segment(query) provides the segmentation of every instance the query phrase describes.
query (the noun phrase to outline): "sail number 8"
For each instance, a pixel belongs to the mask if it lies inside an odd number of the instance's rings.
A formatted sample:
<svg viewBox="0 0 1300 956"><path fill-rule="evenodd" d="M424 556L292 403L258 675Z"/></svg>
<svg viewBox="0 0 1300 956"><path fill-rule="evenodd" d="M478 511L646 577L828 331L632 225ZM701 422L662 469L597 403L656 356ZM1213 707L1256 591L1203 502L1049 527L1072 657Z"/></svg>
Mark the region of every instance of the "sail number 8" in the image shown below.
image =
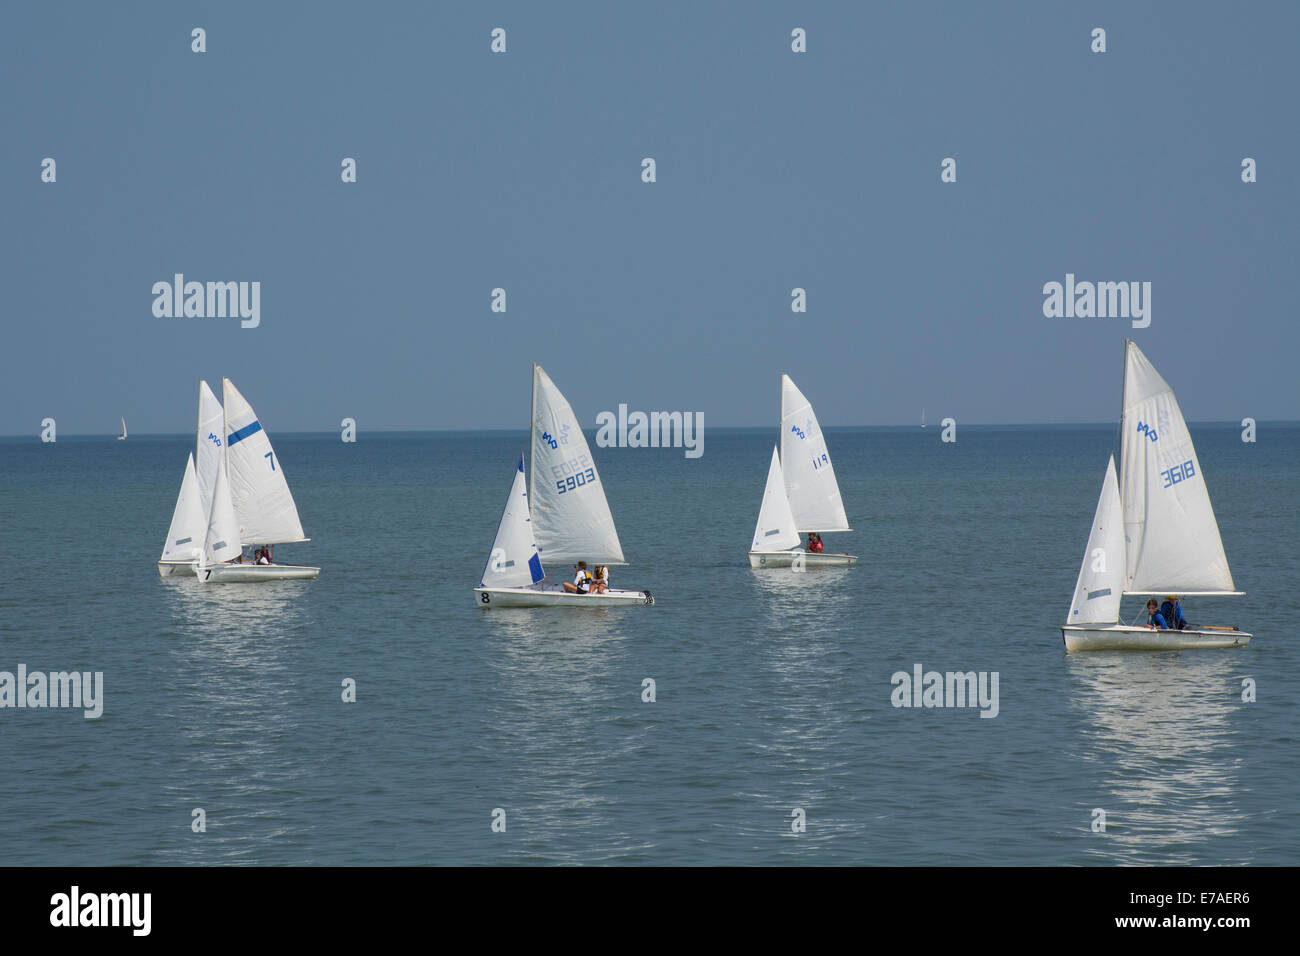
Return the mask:
<svg viewBox="0 0 1300 956"><path fill-rule="evenodd" d="M1193 461L1189 460L1160 473L1165 479L1165 484L1161 487L1168 488L1185 480L1189 479L1195 475Z"/></svg>

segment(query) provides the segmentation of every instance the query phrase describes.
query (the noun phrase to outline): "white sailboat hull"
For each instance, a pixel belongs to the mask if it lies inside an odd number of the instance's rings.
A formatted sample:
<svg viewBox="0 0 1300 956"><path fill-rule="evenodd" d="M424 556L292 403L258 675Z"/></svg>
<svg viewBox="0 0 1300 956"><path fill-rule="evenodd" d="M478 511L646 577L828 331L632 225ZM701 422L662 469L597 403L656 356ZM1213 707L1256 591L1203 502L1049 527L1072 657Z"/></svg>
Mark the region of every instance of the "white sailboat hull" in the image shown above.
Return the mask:
<svg viewBox="0 0 1300 956"><path fill-rule="evenodd" d="M1117 624L1084 626L1068 625L1061 628L1066 651L1132 650L1148 650L1217 649L1243 647L1251 641L1252 634L1235 630L1208 630L1204 629L1164 630Z"/></svg>
<svg viewBox="0 0 1300 956"><path fill-rule="evenodd" d="M794 566L797 558L801 558L803 567L830 567L855 565L858 559L855 555L832 553L812 553L796 550L784 551L750 551L749 556L750 568L788 568Z"/></svg>
<svg viewBox="0 0 1300 956"><path fill-rule="evenodd" d="M165 578L171 576L194 576L195 573L193 560L180 562L176 561L159 561L157 564L158 571L161 578Z"/></svg>
<svg viewBox="0 0 1300 956"><path fill-rule="evenodd" d="M480 587L473 589L480 607L543 607L566 606L591 608L642 605L654 605L654 600L649 591L611 589L601 594L578 594L551 587L489 588Z"/></svg>
<svg viewBox="0 0 1300 956"><path fill-rule="evenodd" d="M320 568L316 567L282 565L220 564L195 570L199 581L206 584L239 583L258 583L282 580L309 580L317 578Z"/></svg>

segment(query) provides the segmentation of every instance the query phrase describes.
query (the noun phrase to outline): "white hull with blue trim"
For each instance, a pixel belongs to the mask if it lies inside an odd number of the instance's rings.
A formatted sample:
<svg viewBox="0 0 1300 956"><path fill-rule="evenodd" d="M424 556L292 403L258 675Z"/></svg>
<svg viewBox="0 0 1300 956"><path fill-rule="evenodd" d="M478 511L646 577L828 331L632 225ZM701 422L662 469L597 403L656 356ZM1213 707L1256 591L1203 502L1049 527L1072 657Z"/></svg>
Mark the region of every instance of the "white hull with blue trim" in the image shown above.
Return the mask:
<svg viewBox="0 0 1300 956"><path fill-rule="evenodd" d="M1203 474L1188 429L1172 390L1133 342L1125 340L1120 462L1118 477L1114 457L1110 458L1062 638L1066 651L1223 649L1245 647L1253 636L1234 627L1173 627L1178 621L1138 614L1142 623L1125 624L1120 612L1123 596L1148 597L1171 607L1170 616L1183 620L1177 596L1239 596L1231 576ZM1148 628L1146 621L1167 626Z"/></svg>
<svg viewBox="0 0 1300 956"><path fill-rule="evenodd" d="M749 556L752 569L840 567L856 565L858 556L840 553L812 552L804 550L801 533L851 531L823 433L810 403L789 377L782 374L780 445L774 448Z"/></svg>
<svg viewBox="0 0 1300 956"><path fill-rule="evenodd" d="M654 604L650 591L607 588L600 592L577 593L547 580L542 561L544 557L559 562L584 561L590 569L626 564L596 466L578 421L567 401L539 365L533 364L531 433L532 459L530 494L524 454L519 457L510 490L480 584L474 591L479 607L609 607Z"/></svg>
<svg viewBox="0 0 1300 956"><path fill-rule="evenodd" d="M248 403L228 379L223 379L223 420L219 431L209 430L207 437L220 454L215 460L215 476L201 553L192 568L201 584L256 583L284 580L309 580L317 577L321 568L238 560L246 547L264 546L272 553L274 544L306 541L293 498L268 436Z"/></svg>

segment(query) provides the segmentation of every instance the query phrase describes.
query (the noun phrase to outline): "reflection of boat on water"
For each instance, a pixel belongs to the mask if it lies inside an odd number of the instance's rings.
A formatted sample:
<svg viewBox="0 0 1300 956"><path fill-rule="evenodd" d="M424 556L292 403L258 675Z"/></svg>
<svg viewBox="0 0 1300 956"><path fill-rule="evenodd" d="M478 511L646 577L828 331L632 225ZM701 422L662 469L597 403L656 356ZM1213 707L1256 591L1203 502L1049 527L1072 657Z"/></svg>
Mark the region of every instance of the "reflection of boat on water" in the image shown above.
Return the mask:
<svg viewBox="0 0 1300 956"><path fill-rule="evenodd" d="M1134 343L1126 339L1121 426L1121 458L1118 479L1113 456L1108 465L1070 611L1061 632L1067 651L1232 648L1245 646L1253 636L1232 627L1197 626L1170 630L1125 624L1120 612L1123 595L1240 596L1234 585L1201 467L1174 393Z"/></svg>
<svg viewBox="0 0 1300 956"><path fill-rule="evenodd" d="M1157 655L1102 653L1067 656L1067 670L1076 687L1070 705L1082 711L1088 723L1081 734L1086 748L1080 758L1096 775L1080 775L1079 786L1085 790L1083 814L1097 806L1107 812L1106 854L1109 858L1117 845L1123 858L1113 861L1152 864L1251 862L1223 860L1217 845L1213 861L1200 855L1206 841L1235 834L1245 815L1236 808L1245 786L1239 778L1242 764L1232 719L1239 705L1236 660L1221 656L1168 652Z"/></svg>
<svg viewBox="0 0 1300 956"><path fill-rule="evenodd" d="M820 610L844 601L843 592L836 589L836 585L851 580L847 566L842 566L821 568L813 578L806 574L792 573L773 575L750 575L752 581L759 590L773 600L772 610L791 613L790 626L801 625L808 613L810 580L814 582L817 589L817 606Z"/></svg>
<svg viewBox="0 0 1300 956"><path fill-rule="evenodd" d="M206 641L212 639L224 646L236 647L260 635L268 641L278 635L282 643L284 632L297 624L303 613L301 606L301 592L296 586L272 585L260 587L196 588L193 582L173 578L166 581L168 599L174 606L173 618L188 634L197 632Z"/></svg>

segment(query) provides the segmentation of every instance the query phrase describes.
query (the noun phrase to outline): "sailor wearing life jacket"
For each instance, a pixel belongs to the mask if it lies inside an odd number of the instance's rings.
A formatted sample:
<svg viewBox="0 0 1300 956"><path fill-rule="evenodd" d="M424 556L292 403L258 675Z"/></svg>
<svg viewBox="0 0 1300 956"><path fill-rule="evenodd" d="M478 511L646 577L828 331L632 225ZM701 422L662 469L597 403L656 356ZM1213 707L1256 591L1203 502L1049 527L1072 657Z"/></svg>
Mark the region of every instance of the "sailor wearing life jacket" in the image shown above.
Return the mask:
<svg viewBox="0 0 1300 956"><path fill-rule="evenodd" d="M585 561L579 561L577 567L577 572L573 582L563 582L563 588L567 593L588 594L592 579L592 575L587 571L587 565Z"/></svg>
<svg viewBox="0 0 1300 956"><path fill-rule="evenodd" d="M1170 628L1181 630L1191 627L1183 615L1177 595L1168 595L1160 608L1160 613Z"/></svg>
<svg viewBox="0 0 1300 956"><path fill-rule="evenodd" d="M1157 609L1157 603L1153 597L1147 602L1148 622L1147 627L1155 629L1169 629L1170 625Z"/></svg>

